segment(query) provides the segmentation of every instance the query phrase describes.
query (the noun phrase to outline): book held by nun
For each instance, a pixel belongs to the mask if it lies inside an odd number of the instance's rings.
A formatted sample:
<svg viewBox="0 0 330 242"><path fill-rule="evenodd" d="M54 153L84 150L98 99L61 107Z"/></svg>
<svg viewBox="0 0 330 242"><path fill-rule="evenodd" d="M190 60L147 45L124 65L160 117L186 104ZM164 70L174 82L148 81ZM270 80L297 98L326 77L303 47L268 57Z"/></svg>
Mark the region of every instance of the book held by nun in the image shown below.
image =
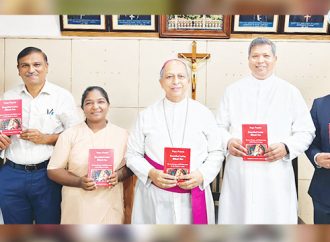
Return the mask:
<svg viewBox="0 0 330 242"><path fill-rule="evenodd" d="M114 157L114 153L113 149L90 149L89 151L88 168L88 177L93 179L95 182L97 186L109 186L107 180L113 172Z"/></svg>

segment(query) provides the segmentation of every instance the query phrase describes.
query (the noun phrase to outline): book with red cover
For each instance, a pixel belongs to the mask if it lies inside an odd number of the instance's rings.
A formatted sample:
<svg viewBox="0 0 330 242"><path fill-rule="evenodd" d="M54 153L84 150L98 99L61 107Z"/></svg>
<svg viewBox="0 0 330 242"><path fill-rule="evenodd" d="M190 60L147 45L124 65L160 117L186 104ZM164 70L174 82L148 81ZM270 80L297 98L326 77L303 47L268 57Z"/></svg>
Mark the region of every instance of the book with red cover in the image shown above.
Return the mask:
<svg viewBox="0 0 330 242"><path fill-rule="evenodd" d="M267 124L243 124L242 127L242 146L246 148L247 150L247 156L243 156L243 160L246 161L266 161L266 157L264 155L266 149L267 149L268 145L268 141Z"/></svg>
<svg viewBox="0 0 330 242"><path fill-rule="evenodd" d="M88 168L88 177L93 179L95 182L97 186L109 186L107 180L113 172L114 157L114 153L113 149L90 149L89 151Z"/></svg>
<svg viewBox="0 0 330 242"><path fill-rule="evenodd" d="M8 135L13 135L22 133L22 102L21 98L16 100L0 100L0 129L3 134Z"/></svg>
<svg viewBox="0 0 330 242"><path fill-rule="evenodd" d="M189 174L190 172L190 155L191 151L190 148L179 148L165 147L164 152L164 173L165 173L176 176Z"/></svg>

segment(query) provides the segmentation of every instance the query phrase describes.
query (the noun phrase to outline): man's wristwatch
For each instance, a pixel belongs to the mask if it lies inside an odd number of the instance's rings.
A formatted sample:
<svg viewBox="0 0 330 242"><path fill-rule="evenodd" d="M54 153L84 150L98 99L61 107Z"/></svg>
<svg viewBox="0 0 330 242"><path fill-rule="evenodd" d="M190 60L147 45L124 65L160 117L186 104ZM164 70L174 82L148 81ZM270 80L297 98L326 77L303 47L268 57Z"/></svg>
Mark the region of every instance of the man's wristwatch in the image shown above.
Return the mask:
<svg viewBox="0 0 330 242"><path fill-rule="evenodd" d="M284 143L282 144L284 144L287 155L290 153L290 152L287 145Z"/></svg>

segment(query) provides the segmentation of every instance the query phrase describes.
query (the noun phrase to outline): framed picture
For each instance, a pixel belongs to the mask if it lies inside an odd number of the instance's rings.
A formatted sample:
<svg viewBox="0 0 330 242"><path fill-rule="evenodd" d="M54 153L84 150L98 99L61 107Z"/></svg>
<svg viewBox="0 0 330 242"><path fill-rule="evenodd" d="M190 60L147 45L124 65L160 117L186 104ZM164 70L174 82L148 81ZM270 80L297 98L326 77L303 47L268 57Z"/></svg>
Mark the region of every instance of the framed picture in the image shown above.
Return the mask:
<svg viewBox="0 0 330 242"><path fill-rule="evenodd" d="M113 15L111 16L110 27L110 31L116 31L120 32L124 31L128 31L149 32L157 32L158 30L157 25L158 27L158 16L154 15Z"/></svg>
<svg viewBox="0 0 330 242"><path fill-rule="evenodd" d="M61 31L107 31L108 27L108 23L107 19L105 15L60 15L60 19Z"/></svg>
<svg viewBox="0 0 330 242"><path fill-rule="evenodd" d="M327 16L325 15L287 15L285 16L284 25L284 32L287 33L321 33L326 34L328 31L328 27Z"/></svg>
<svg viewBox="0 0 330 242"><path fill-rule="evenodd" d="M233 20L234 24L233 25L233 32L251 32L276 33L278 30L279 16L277 15L234 15Z"/></svg>
<svg viewBox="0 0 330 242"><path fill-rule="evenodd" d="M196 38L230 38L230 24L231 20L230 16L220 15L164 15L160 17L160 37L173 37Z"/></svg>

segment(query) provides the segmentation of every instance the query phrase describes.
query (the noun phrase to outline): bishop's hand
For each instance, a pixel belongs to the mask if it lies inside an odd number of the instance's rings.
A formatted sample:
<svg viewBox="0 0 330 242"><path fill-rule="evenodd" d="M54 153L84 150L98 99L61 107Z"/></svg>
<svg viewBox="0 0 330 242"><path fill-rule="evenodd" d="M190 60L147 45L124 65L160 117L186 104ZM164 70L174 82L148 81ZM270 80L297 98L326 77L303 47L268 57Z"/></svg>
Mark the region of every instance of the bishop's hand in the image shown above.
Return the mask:
<svg viewBox="0 0 330 242"><path fill-rule="evenodd" d="M247 155L247 150L246 148L242 146L242 141L239 139L235 138L231 138L228 142L228 146L227 147L230 154L237 157L241 157L245 155Z"/></svg>
<svg viewBox="0 0 330 242"><path fill-rule="evenodd" d="M156 186L164 189L169 188L176 186L177 182L176 177L172 175L167 174L160 170L158 170L154 168L152 168L149 172L149 174L148 175L151 180Z"/></svg>
<svg viewBox="0 0 330 242"><path fill-rule="evenodd" d="M189 174L185 175L180 175L177 179L179 180L178 183L177 183L180 188L190 190L202 184L204 180L202 175L200 171L197 170ZM184 181L179 181L182 180Z"/></svg>

